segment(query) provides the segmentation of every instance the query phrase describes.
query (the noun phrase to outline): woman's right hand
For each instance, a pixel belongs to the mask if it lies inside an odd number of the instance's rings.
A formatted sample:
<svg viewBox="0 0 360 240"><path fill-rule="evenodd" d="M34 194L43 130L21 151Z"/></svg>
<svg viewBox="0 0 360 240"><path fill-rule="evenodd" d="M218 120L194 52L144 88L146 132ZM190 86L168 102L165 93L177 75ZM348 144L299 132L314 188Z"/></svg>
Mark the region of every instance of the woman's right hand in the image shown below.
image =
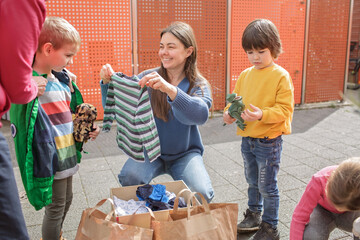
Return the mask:
<svg viewBox="0 0 360 240"><path fill-rule="evenodd" d="M155 71L146 75L141 79L140 80L138 84L143 88L145 85L153 89L158 90L162 92L167 94L172 101L174 100L177 95L177 88L173 85L168 82L164 79Z"/></svg>
<svg viewBox="0 0 360 240"><path fill-rule="evenodd" d="M100 71L100 77L102 80L104 85L105 84L106 84L110 82L111 80L111 76L115 73L110 64L106 64L104 65L103 65Z"/></svg>
<svg viewBox="0 0 360 240"><path fill-rule="evenodd" d="M236 121L236 119L231 117L228 112L229 111L225 111L223 114L223 119L224 123L229 124L231 124Z"/></svg>

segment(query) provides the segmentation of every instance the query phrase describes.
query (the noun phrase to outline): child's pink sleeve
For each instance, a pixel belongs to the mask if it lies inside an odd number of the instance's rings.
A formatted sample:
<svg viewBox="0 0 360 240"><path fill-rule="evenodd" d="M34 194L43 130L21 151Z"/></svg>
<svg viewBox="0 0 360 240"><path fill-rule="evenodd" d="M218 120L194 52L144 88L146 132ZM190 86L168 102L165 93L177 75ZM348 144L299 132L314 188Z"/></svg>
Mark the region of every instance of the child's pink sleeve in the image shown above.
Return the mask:
<svg viewBox="0 0 360 240"><path fill-rule="evenodd" d="M321 198L321 193L323 192L322 185L318 178L313 176L306 188L306 189L301 198L294 211L290 227L290 240L302 240L305 227L305 225L309 222L310 216L313 211L313 209L317 206L318 202Z"/></svg>

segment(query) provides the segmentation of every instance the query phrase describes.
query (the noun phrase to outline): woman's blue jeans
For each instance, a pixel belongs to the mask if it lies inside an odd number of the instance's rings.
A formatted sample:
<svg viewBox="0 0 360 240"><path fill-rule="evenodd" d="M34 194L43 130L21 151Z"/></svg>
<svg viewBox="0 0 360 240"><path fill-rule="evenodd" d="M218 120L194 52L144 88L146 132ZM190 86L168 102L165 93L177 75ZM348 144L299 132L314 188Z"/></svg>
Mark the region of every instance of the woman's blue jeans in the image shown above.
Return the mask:
<svg viewBox="0 0 360 240"><path fill-rule="evenodd" d="M145 157L145 162L137 162L131 159L127 160L118 176L120 184L123 186L137 185L142 184L148 184L153 178L166 173L170 175L175 180L183 180L190 189L192 191L201 193L209 203L211 201L214 195L210 178L204 165L202 156L199 153L193 152L171 161L165 161L159 158L150 163L147 157Z"/></svg>
<svg viewBox="0 0 360 240"><path fill-rule="evenodd" d="M262 221L266 222L276 227L278 223L279 199L279 192L277 182L277 176L279 169L280 159L282 148L282 137L280 136L273 139L262 138L264 139L245 137L242 138L242 142L241 149L244 162L244 167L246 180L249 185L248 190L248 205L250 210L254 212L261 212L263 209Z"/></svg>

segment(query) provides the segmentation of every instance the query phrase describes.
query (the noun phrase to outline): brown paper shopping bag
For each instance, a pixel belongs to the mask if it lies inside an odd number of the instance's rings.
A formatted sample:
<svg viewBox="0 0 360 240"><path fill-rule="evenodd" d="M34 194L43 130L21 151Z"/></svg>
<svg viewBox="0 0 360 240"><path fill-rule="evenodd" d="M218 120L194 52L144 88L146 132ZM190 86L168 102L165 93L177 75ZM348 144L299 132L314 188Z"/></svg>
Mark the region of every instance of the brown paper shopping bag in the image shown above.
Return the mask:
<svg viewBox="0 0 360 240"><path fill-rule="evenodd" d="M153 236L153 230L125 224L121 224L117 223L115 217L113 216L114 208L110 213L106 214L97 209L107 201L108 201L113 205L112 199L102 199L94 208L88 208L83 211L80 223L79 224L75 240L116 240L120 239L133 240L151 240Z"/></svg>
<svg viewBox="0 0 360 240"><path fill-rule="evenodd" d="M219 239L233 240L237 240L237 228L236 230L238 211L238 205L235 203L218 203L208 204L204 198L200 193L192 193L192 196L188 199L187 208L178 209L178 198L183 191L181 191L177 196L175 201L174 208L170 213L171 221L160 221L156 220L152 222L152 227L154 231L154 239L157 240L203 240L221 240ZM191 206L190 201L196 194L198 194L202 200L202 205Z"/></svg>

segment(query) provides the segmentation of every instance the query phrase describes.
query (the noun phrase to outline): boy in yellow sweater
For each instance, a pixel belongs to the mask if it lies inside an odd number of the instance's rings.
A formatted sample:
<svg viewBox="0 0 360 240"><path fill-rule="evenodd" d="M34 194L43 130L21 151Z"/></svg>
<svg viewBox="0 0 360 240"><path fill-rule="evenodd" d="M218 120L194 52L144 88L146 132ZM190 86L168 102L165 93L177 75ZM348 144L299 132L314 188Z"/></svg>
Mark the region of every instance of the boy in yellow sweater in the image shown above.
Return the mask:
<svg viewBox="0 0 360 240"><path fill-rule="evenodd" d="M237 134L242 136L241 150L244 162L245 175L248 185L248 208L244 214L244 220L238 224L238 232L257 231L252 239L280 239L280 234L277 228L278 223L279 193L277 182L277 174L279 169L282 146L282 134L291 134L291 124L294 108L294 89L291 77L287 71L273 62L282 52L281 42L277 28L271 21L264 19L258 19L251 22L244 31L242 38L242 46L245 51L252 66L241 73L236 83L234 91L238 96L242 96L245 109L241 115L247 127L243 130L237 127ZM231 124L236 120L228 114L229 103L224 110L223 119L226 124ZM263 214L261 219L262 209Z"/></svg>

